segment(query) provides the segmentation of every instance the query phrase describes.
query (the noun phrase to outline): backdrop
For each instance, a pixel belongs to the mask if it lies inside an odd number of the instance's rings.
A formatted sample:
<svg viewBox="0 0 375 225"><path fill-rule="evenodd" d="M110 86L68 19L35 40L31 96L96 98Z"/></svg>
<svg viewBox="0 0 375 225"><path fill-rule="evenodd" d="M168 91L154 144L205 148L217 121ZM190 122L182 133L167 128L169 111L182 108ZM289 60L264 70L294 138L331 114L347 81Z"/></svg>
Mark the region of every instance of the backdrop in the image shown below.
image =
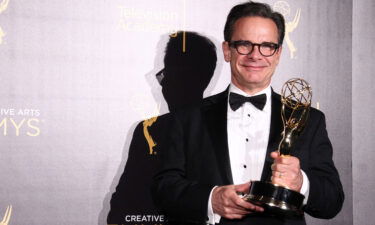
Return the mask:
<svg viewBox="0 0 375 225"><path fill-rule="evenodd" d="M220 92L229 84L229 65L225 63L221 52L222 32L226 17L231 7L240 1L160 0L156 1L134 0L89 1L29 0L0 0L0 182L0 218L10 216L10 224L105 224L110 200L126 164L129 146L136 124L147 118L167 113L168 109L155 76L164 66L163 60L166 41L178 30L194 31L208 38L216 45L218 58L214 76L205 92L205 97ZM346 196L344 207L337 217L329 221L308 218L309 224L353 224L352 177L352 49L353 0L282 1L269 0L264 1L285 15L287 31L281 61L273 79L273 88L278 92L286 80L293 77L303 77L313 86L313 106L319 108L326 114L328 132L334 147L334 160L341 176ZM181 48L189 49L189 42L181 41ZM354 8L360 10L367 8L364 3ZM355 24L362 24L357 19Z"/></svg>

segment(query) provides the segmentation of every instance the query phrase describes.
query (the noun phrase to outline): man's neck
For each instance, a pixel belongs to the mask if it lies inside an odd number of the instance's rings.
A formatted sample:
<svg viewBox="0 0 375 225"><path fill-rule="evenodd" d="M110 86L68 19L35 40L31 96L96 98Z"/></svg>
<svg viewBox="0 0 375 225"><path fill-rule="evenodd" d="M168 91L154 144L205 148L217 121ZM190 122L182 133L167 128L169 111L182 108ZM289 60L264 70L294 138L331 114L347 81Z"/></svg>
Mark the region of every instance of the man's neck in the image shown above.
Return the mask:
<svg viewBox="0 0 375 225"><path fill-rule="evenodd" d="M244 93L238 93L241 94L246 94L250 96L259 95L257 94L265 93L266 91L270 86L270 84L267 85L267 86L259 88L255 88L249 89L238 85L232 82L231 81L231 86L236 88L240 90L240 91Z"/></svg>

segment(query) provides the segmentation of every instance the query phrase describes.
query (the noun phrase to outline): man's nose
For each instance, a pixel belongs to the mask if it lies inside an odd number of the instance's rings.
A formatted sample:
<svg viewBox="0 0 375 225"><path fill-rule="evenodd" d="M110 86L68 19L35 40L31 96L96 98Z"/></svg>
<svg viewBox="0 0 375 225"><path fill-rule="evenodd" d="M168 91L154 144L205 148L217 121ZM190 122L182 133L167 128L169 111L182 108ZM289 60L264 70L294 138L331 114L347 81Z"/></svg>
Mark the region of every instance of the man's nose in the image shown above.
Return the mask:
<svg viewBox="0 0 375 225"><path fill-rule="evenodd" d="M254 46L252 50L247 56L249 59L259 59L263 57L260 52L259 46Z"/></svg>

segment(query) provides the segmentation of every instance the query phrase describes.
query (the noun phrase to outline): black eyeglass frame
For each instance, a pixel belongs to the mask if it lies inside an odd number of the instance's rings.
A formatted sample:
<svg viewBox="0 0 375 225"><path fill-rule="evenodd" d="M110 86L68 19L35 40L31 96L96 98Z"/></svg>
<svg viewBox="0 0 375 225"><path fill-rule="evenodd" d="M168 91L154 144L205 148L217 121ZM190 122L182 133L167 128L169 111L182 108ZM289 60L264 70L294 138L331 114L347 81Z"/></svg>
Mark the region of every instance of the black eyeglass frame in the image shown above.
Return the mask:
<svg viewBox="0 0 375 225"><path fill-rule="evenodd" d="M258 50L262 56L267 57L273 56L278 50L280 47L280 45L275 43L269 42L257 43L253 43L249 41L242 40L238 40L236 41L232 41L228 42L229 46L236 49L237 53L241 55L247 55L251 54L254 50L254 46L258 46ZM264 47L269 47L274 48L273 52L270 54L264 54L261 49L262 45ZM251 49L246 53L242 52L241 53L238 47L240 46L249 46L252 47L247 49Z"/></svg>

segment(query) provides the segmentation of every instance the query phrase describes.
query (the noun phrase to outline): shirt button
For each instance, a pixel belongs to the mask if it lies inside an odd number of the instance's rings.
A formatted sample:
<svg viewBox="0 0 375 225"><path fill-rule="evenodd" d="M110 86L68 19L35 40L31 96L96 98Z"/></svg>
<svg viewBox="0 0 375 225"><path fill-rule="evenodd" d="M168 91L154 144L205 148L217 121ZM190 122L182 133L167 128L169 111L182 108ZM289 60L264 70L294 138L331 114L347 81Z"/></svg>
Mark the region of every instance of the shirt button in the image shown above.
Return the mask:
<svg viewBox="0 0 375 225"><path fill-rule="evenodd" d="M246 138L246 142L250 141L248 140L250 139Z"/></svg>
<svg viewBox="0 0 375 225"><path fill-rule="evenodd" d="M247 114L248 117L250 117L250 114Z"/></svg>
<svg viewBox="0 0 375 225"><path fill-rule="evenodd" d="M245 168L247 168L247 166L245 165L242 166Z"/></svg>

